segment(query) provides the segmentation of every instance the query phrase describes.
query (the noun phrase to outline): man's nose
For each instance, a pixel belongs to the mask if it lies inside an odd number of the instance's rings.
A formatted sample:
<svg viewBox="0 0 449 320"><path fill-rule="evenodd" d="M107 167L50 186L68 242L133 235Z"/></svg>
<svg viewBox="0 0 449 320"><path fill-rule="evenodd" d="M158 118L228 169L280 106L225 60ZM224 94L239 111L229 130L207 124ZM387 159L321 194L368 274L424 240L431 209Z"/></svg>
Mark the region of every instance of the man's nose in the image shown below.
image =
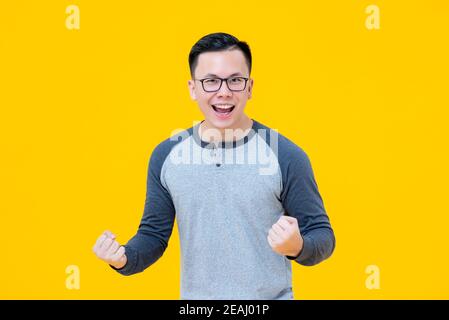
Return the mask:
<svg viewBox="0 0 449 320"><path fill-rule="evenodd" d="M217 92L217 96L232 96L232 91L230 91L227 85L226 81L223 81L221 86L219 90Z"/></svg>

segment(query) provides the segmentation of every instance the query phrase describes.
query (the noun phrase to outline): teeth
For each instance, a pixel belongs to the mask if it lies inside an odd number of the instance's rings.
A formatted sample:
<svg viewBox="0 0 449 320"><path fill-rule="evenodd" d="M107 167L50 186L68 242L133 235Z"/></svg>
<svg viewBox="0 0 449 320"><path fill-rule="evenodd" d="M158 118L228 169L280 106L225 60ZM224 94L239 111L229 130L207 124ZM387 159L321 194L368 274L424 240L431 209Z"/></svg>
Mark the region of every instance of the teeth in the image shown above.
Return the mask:
<svg viewBox="0 0 449 320"><path fill-rule="evenodd" d="M216 105L212 105L212 106L216 113L217 112L223 114L227 114L231 113L235 106L234 105L226 104L214 104ZM221 107L218 107L219 106Z"/></svg>
<svg viewBox="0 0 449 320"><path fill-rule="evenodd" d="M214 106L219 108L222 109L229 109L233 107L234 107L234 105L226 104L214 104Z"/></svg>

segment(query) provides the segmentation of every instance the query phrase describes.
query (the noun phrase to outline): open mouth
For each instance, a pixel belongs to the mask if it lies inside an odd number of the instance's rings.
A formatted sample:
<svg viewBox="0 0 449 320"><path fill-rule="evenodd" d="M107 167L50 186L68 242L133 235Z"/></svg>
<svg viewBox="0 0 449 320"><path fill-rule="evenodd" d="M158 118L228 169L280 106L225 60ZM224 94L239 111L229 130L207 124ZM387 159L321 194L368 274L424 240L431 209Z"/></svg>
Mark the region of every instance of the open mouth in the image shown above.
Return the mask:
<svg viewBox="0 0 449 320"><path fill-rule="evenodd" d="M213 104L212 107L218 117L223 118L224 118L230 115L234 109L235 107L235 105L229 104Z"/></svg>

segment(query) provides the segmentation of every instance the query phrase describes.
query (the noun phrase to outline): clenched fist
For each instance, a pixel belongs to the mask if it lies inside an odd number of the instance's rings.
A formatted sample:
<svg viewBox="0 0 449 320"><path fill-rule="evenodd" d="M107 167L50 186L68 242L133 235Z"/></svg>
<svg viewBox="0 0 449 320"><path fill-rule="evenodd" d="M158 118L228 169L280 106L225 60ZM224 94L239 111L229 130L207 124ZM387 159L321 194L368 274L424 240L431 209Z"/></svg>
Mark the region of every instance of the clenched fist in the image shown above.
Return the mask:
<svg viewBox="0 0 449 320"><path fill-rule="evenodd" d="M93 252L95 253L97 257L118 269L122 268L127 263L127 258L125 252L125 248L118 243L115 239L116 237L113 233L109 231L105 231L97 240L93 248Z"/></svg>
<svg viewBox="0 0 449 320"><path fill-rule="evenodd" d="M274 251L279 254L282 255L294 257L298 256L302 249L303 245L303 239L300 233L298 222L296 218L288 216L281 216L277 222L271 228L268 233L267 239L269 244Z"/></svg>

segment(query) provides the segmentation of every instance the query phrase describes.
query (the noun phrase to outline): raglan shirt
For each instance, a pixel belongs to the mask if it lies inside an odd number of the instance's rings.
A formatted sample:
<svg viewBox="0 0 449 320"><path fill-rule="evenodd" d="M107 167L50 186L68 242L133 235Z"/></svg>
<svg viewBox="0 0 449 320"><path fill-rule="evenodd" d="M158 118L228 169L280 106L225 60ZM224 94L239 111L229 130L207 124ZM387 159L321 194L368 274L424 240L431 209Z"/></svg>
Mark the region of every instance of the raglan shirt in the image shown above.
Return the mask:
<svg viewBox="0 0 449 320"><path fill-rule="evenodd" d="M154 263L162 256L168 244L176 216L181 248L181 299L293 299L291 261L307 266L312 266L328 258L335 249L335 236L321 198L308 156L300 147L276 131L252 119L254 124L248 134L238 141L211 143L201 140L198 131L200 123L163 141L153 150L148 168L147 189L144 211L137 233L125 246L127 264L121 269L112 268L124 276L141 272ZM303 248L298 257L284 256L274 252L267 240L268 231L282 215L288 215L296 218L304 241Z"/></svg>

